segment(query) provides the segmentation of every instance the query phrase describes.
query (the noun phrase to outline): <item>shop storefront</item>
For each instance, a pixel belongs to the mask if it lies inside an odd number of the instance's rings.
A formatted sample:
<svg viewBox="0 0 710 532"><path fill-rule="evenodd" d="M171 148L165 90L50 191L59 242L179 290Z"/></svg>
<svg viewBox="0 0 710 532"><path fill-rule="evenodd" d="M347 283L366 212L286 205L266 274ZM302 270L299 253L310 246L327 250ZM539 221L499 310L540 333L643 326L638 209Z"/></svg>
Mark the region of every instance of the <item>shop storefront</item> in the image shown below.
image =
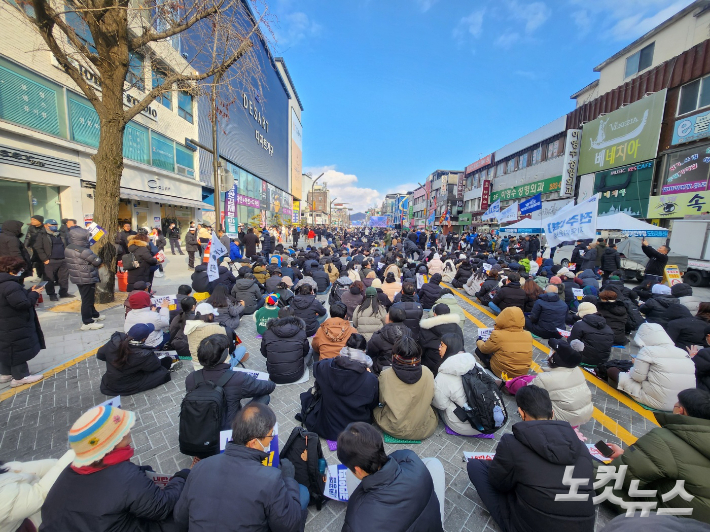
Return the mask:
<svg viewBox="0 0 710 532"><path fill-rule="evenodd" d="M646 218L654 173L654 161L647 161L595 173L593 194L600 193L598 215L613 214L621 212L636 218Z"/></svg>

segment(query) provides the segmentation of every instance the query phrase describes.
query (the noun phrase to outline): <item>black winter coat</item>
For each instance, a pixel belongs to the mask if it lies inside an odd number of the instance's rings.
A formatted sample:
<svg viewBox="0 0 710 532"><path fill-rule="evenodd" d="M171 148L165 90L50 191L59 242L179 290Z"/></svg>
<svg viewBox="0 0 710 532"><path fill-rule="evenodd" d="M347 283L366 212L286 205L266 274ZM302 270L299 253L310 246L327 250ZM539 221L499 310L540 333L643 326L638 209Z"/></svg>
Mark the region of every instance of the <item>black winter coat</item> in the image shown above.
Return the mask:
<svg viewBox="0 0 710 532"><path fill-rule="evenodd" d="M317 385L321 392L321 399L305 419L305 427L322 437L331 440L337 440L339 435L349 423L359 421L372 423L372 410L379 404L379 385L377 375L367 371L365 365L345 357L338 356L334 358L321 360L313 365L313 372ZM312 394L308 390L300 395L302 406L309 406Z"/></svg>
<svg viewBox="0 0 710 532"><path fill-rule="evenodd" d="M517 422L512 428L512 434L503 434L488 471L488 477L492 488L507 495L507 500L503 503L502 512L508 519L508 530L522 532L563 530L567 532L590 532L594 531L595 509L592 500L594 493L592 485L594 474L592 459L587 449L567 422L554 420ZM569 486L562 483L566 466L574 466L574 478L590 479L579 486L578 493L590 496L584 501L555 501L556 494L569 494Z"/></svg>
<svg viewBox="0 0 710 532"><path fill-rule="evenodd" d="M458 314L450 313L421 320L418 341L423 351L422 360L422 364L430 369L435 377L438 373L438 369L444 359L440 356L439 351L441 343L441 338L446 334L451 333L459 335L463 343L464 339Z"/></svg>
<svg viewBox="0 0 710 532"><path fill-rule="evenodd" d="M695 365L696 385L697 388L710 392L710 348L706 348L700 350L692 359Z"/></svg>
<svg viewBox="0 0 710 532"><path fill-rule="evenodd" d="M481 284L481 287L475 295L479 300L482 303L487 306L492 300L491 293L497 290L499 283L500 283L498 279L488 278Z"/></svg>
<svg viewBox="0 0 710 532"><path fill-rule="evenodd" d="M461 285L456 287L462 286L466 284L473 273L473 269L471 265L462 264L458 269L454 277L454 281L457 283L451 283L456 286L457 284Z"/></svg>
<svg viewBox="0 0 710 532"><path fill-rule="evenodd" d="M375 332L367 343L367 354L372 359L373 363L372 371L378 374L386 367L392 365L392 348L395 342L405 335L412 336L411 330L403 323L387 323L382 328Z"/></svg>
<svg viewBox="0 0 710 532"><path fill-rule="evenodd" d="M421 304L424 309L432 309L432 308L441 295L441 291L442 289L439 284L431 281L422 286L418 293L419 299Z"/></svg>
<svg viewBox="0 0 710 532"><path fill-rule="evenodd" d="M8 273L0 272L0 359L6 366L13 366L22 364L34 358L45 345L43 333L35 309L35 305L39 298L39 294L23 287L21 278L12 276Z"/></svg>
<svg viewBox="0 0 710 532"><path fill-rule="evenodd" d="M326 291L330 285L330 278L327 273L323 270L313 270L312 277L316 283L318 288L317 287L318 294Z"/></svg>
<svg viewBox="0 0 710 532"><path fill-rule="evenodd" d="M266 359L266 365L271 381L277 384L287 384L295 382L303 376L305 367L304 360L310 348L306 333L306 325L302 319L295 317L287 317L270 320L267 324L267 328L262 337L261 346L261 353Z"/></svg>
<svg viewBox="0 0 710 532"><path fill-rule="evenodd" d="M128 252L128 246L129 248L128 239L129 237L137 234L136 231L125 231L121 230L117 232L115 239L115 243L117 248L117 254L120 261L120 257Z"/></svg>
<svg viewBox="0 0 710 532"><path fill-rule="evenodd" d="M185 484L185 479L174 476L163 490L157 486L139 466L127 460L88 475L80 475L68 467L60 474L50 490L42 507L42 532L98 532L146 532L158 529L155 521L165 520L171 515Z"/></svg>
<svg viewBox="0 0 710 532"><path fill-rule="evenodd" d="M268 395L275 390L275 382L258 380L249 374L238 371L232 371L228 363L222 363L210 368L201 369L205 381L217 382L226 371L234 374L224 386L227 405L227 410L223 416L221 430L229 429L235 416L241 408L241 399ZM195 374L198 372L194 371L185 378L185 388L188 393L195 389Z"/></svg>
<svg viewBox="0 0 710 532"><path fill-rule="evenodd" d="M245 278L236 279L236 280L231 291L232 296L238 301L244 301L245 306L244 315L252 315L257 309L257 304L262 295L261 291L255 279Z"/></svg>
<svg viewBox="0 0 710 532"><path fill-rule="evenodd" d="M668 256L661 253L650 246L646 246L642 245L642 251L649 258L644 273L659 276L664 276L664 268L668 262Z"/></svg>
<svg viewBox="0 0 710 532"><path fill-rule="evenodd" d="M647 322L660 324L665 328L671 316L675 316L674 311L668 312L671 305L679 305L679 299L671 296L665 295L655 294L643 304L639 306L639 310L645 317Z"/></svg>
<svg viewBox="0 0 710 532"><path fill-rule="evenodd" d="M566 330L565 319L567 315L568 308L565 302L560 299L558 294L550 293L542 293L535 302L529 317L530 321L539 328L552 333L556 333L558 328L562 330Z"/></svg>
<svg viewBox="0 0 710 532"><path fill-rule="evenodd" d="M594 269L596 265L597 255L597 248L590 248L592 249L587 249L581 261L581 269L579 266L577 270L582 271L589 269L595 270Z"/></svg>
<svg viewBox="0 0 710 532"><path fill-rule="evenodd" d="M315 295L296 295L293 300L290 306L293 311L295 316L300 318L306 323L306 333L309 337L314 335L317 331L320 325L317 317L325 316L327 312Z"/></svg>
<svg viewBox="0 0 710 532"><path fill-rule="evenodd" d="M229 269L224 266L218 266L219 276L215 281L209 281L206 264L200 264L195 269L195 270L191 276L192 283L192 287L195 292L206 292L210 294L214 291L214 289L218 284L222 284L226 286L229 293L234 286L236 279Z"/></svg>
<svg viewBox="0 0 710 532"><path fill-rule="evenodd" d="M23 223L15 220L7 220L2 223L2 231L0 234L0 257L4 256L17 257L21 258L26 262L25 273L25 277L31 276L31 258L27 250L20 239L23 235L21 229Z"/></svg>
<svg viewBox="0 0 710 532"><path fill-rule="evenodd" d="M623 302L617 300L605 302L600 300L596 305L599 315L603 317L614 333L613 341L615 345L625 345L629 342L626 336L626 325L628 318L628 312Z"/></svg>
<svg viewBox="0 0 710 532"><path fill-rule="evenodd" d="M521 287L520 282L510 282L497 290L496 294L491 301L502 310L509 307L518 307L522 310L524 309L528 298L527 294Z"/></svg>
<svg viewBox="0 0 710 532"><path fill-rule="evenodd" d="M170 372L162 366L160 361L152 349L141 346L131 346L129 356L124 366L118 367L115 362L119 356L119 345L126 336L123 332L114 332L109 341L100 348L96 355L97 359L106 362L106 373L102 376L100 390L102 394L111 396L126 395L131 395L149 390L171 381Z"/></svg>
<svg viewBox="0 0 710 532"><path fill-rule="evenodd" d="M68 245L65 249L65 256L71 282L77 285L86 284L94 284L99 282L98 266L102 263L101 259L90 250L88 241L89 235L88 230L74 225L68 232Z"/></svg>
<svg viewBox="0 0 710 532"><path fill-rule="evenodd" d="M130 287L137 282L142 281L146 283L150 283L150 277L151 267L159 263L149 250L148 243L135 239L131 239L128 249L128 252L133 254L139 265L138 269L128 270L128 278L129 292L131 291Z"/></svg>
<svg viewBox="0 0 710 532"><path fill-rule="evenodd" d="M186 250L188 252L197 252L201 253L202 250L197 237L197 231L190 231L188 230L185 236Z"/></svg>
<svg viewBox="0 0 710 532"><path fill-rule="evenodd" d="M701 346L705 345L705 329L710 326L707 322L691 316L690 311L685 307L678 305L677 307L683 308L688 313L683 317L670 320L665 328L668 335L678 348L685 350L692 345L697 345ZM678 309L673 310L678 310L679 314L683 312Z"/></svg>
<svg viewBox="0 0 710 532"><path fill-rule="evenodd" d="M586 245L582 244L583 245L578 245L574 248L569 262L578 265L576 269L579 269L581 265L581 262L583 259L580 253L586 250Z"/></svg>
<svg viewBox="0 0 710 532"><path fill-rule="evenodd" d="M267 232L269 231L263 231L262 234L262 252L265 253L271 253L272 249L273 249L272 244L271 235Z"/></svg>
<svg viewBox="0 0 710 532"><path fill-rule="evenodd" d="M423 308L421 304L411 299L413 296L408 296L406 300L400 299L398 302L396 297L392 307L398 307L404 309L406 317L404 323L410 330L414 338L418 338L420 329L420 321L423 315Z"/></svg>
<svg viewBox="0 0 710 532"><path fill-rule="evenodd" d="M620 261L620 255L617 250L607 247L604 251L601 257L601 269L606 272L611 271L619 270L621 266Z"/></svg>
<svg viewBox="0 0 710 532"><path fill-rule="evenodd" d="M440 507L431 476L422 460L412 450L398 450L389 455L389 459L379 471L364 478L350 496L342 532L400 531L413 532L443 532Z"/></svg>
<svg viewBox="0 0 710 532"><path fill-rule="evenodd" d="M193 467L182 495L175 507L174 518L179 532L209 532L238 530L251 531L297 531L302 517L298 483L292 478L284 478L278 468L264 466L261 462L269 456L264 452L229 442L223 453L201 461Z"/></svg>
<svg viewBox="0 0 710 532"><path fill-rule="evenodd" d="M576 339L582 341L584 345L584 349L582 353L582 363L595 366L607 361L611 354L611 349L614 344L614 334L604 318L595 314L586 315L573 326L568 341L571 342Z"/></svg>

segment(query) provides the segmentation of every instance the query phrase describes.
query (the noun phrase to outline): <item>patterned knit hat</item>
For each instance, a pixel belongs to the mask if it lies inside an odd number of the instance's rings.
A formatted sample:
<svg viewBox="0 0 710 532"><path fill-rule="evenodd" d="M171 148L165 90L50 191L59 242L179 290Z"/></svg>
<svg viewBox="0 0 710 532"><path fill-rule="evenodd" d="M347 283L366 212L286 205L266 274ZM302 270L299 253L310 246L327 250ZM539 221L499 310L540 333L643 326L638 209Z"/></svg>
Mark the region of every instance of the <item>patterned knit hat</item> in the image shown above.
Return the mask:
<svg viewBox="0 0 710 532"><path fill-rule="evenodd" d="M280 297L278 293L272 293L268 295L266 299L265 304L272 307L278 305L279 297Z"/></svg>
<svg viewBox="0 0 710 532"><path fill-rule="evenodd" d="M76 455L72 465L79 467L88 465L98 461L114 449L119 442L128 434L135 423L135 413L109 406L97 406L84 413L73 425L69 432L69 442Z"/></svg>

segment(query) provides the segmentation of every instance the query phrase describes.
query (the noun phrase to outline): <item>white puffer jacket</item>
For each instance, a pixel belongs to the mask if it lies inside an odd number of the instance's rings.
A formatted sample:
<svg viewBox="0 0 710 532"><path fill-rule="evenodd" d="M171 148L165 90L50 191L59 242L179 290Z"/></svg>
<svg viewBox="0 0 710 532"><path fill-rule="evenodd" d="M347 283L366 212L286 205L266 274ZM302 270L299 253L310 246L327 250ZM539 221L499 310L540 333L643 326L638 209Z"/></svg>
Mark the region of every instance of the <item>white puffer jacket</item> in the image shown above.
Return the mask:
<svg viewBox="0 0 710 532"><path fill-rule="evenodd" d="M697 313L699 308L699 304L703 301L700 297L692 296L685 296L679 297L680 304L688 308L694 317Z"/></svg>
<svg viewBox="0 0 710 532"><path fill-rule="evenodd" d="M447 259L444 264L442 275L442 282L447 283L451 283L453 280L457 272L457 269L454 263L451 259Z"/></svg>
<svg viewBox="0 0 710 532"><path fill-rule="evenodd" d="M473 368L477 363L475 357L469 353L459 353L444 360L440 366L435 381L435 390L432 405L444 413L445 424L454 431L463 435L473 435L480 434L467 422L461 422L454 413L457 405L462 407L467 401L462 382L462 376Z"/></svg>
<svg viewBox="0 0 710 532"><path fill-rule="evenodd" d="M537 375L530 383L548 391L552 403L555 419L569 422L574 427L578 426L587 422L592 418L593 410L592 396L582 370L578 367L572 368L556 367Z"/></svg>
<svg viewBox="0 0 710 532"><path fill-rule="evenodd" d="M8 462L2 466L8 471L0 475L0 532L15 532L26 518L30 518L38 529L41 523L41 508L50 489L61 472L72 462L75 457L74 450L69 450L59 460L49 459L26 462Z"/></svg>
<svg viewBox="0 0 710 532"><path fill-rule="evenodd" d="M660 324L643 323L638 330L633 341L641 348L630 371L626 373L620 373L618 389L627 393L641 403L655 409L666 411L672 411L679 392L686 389L696 387L695 370L694 363L686 351L676 347Z"/></svg>

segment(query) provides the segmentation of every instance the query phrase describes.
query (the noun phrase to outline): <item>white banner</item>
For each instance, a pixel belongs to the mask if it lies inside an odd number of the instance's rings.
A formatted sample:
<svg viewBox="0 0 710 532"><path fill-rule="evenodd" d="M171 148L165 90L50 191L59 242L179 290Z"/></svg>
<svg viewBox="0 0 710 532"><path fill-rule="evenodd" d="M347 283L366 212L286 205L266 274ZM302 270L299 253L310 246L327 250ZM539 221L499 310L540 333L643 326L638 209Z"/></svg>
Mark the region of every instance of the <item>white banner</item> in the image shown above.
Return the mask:
<svg viewBox="0 0 710 532"><path fill-rule="evenodd" d="M494 202L494 203L490 205L486 212L481 216L482 220L487 220L492 218L496 218L500 212L500 198Z"/></svg>
<svg viewBox="0 0 710 532"><path fill-rule="evenodd" d="M543 227L545 231L547 241L550 246L556 246L565 241L573 241L579 239L593 239L596 237L597 217L599 193L591 198L573 207L568 206L560 210L553 216L543 220Z"/></svg>
<svg viewBox="0 0 710 532"><path fill-rule="evenodd" d="M518 219L518 213L519 203L516 201L501 212L498 216L498 221L501 222L516 220Z"/></svg>
<svg viewBox="0 0 710 532"><path fill-rule="evenodd" d="M211 239L209 260L207 268L208 278L210 282L217 280L219 276L218 259L224 255L228 254L228 250L220 242L216 232L213 232Z"/></svg>

